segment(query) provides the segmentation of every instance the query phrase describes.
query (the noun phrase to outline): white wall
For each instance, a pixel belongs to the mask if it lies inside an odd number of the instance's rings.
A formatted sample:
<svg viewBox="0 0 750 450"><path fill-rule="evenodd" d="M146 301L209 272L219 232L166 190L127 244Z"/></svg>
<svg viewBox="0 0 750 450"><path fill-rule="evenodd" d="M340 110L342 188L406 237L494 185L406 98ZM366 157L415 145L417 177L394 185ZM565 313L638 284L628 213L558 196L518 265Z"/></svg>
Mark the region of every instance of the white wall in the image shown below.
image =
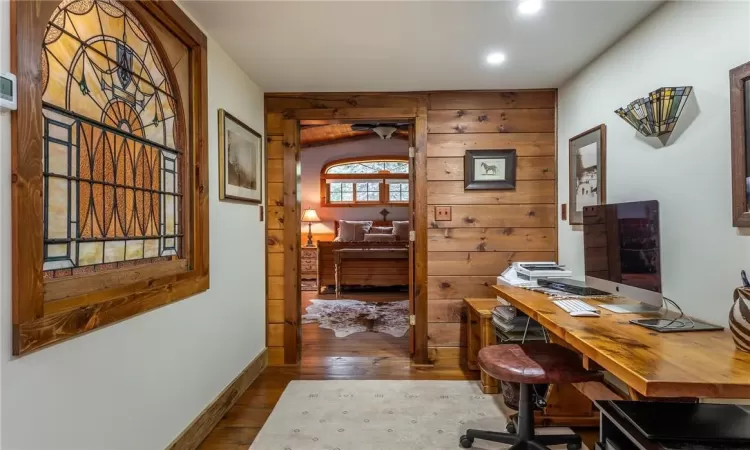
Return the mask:
<svg viewBox="0 0 750 450"><path fill-rule="evenodd" d="M346 158L387 155L408 156L408 141L401 139L367 139L332 144L328 145L303 149L301 153L301 204L303 209L314 208L323 222L313 226L313 233L334 233L334 220L383 220L379 213L384 207L338 207L330 208L320 207L320 174L323 166L329 162ZM390 207L386 208L392 213L388 215L387 220L409 220L409 212L408 207ZM307 226L303 224L304 235L307 231Z"/></svg>
<svg viewBox="0 0 750 450"><path fill-rule="evenodd" d="M1 319L2 345L0 352L2 379L2 450L164 449L265 346L265 303L264 224L258 221L258 206L218 202L217 108L224 108L259 132L264 130L262 92L214 42L209 40L208 56L209 96L210 291L17 359L11 356L10 140L10 118L6 113L0 117L0 233ZM1 71L9 71L8 24L8 1L1 1L0 6Z"/></svg>
<svg viewBox="0 0 750 450"><path fill-rule="evenodd" d="M729 89L728 70L750 60L750 5L746 2L681 2L666 4L559 90L559 203L568 203L568 138L601 123L607 124L607 203L655 199L660 202L663 284L663 294L679 303L687 312L706 320L726 325L733 289L740 284L739 269L750 269L750 233L733 228L731 220ZM612 111L661 86L692 85L700 111L692 124L669 146L657 149L637 138L635 130ZM561 220L559 224L560 261L583 275L583 249L581 229Z"/></svg>

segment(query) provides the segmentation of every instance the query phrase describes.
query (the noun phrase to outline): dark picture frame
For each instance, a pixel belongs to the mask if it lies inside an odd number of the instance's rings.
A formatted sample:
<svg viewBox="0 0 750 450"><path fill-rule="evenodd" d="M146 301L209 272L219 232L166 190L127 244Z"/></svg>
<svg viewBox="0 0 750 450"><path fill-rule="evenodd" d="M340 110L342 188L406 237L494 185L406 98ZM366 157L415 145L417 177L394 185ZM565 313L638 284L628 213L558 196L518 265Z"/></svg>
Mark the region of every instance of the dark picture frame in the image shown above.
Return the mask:
<svg viewBox="0 0 750 450"><path fill-rule="evenodd" d="M732 167L732 210L734 227L750 227L750 212L748 208L750 203L750 63L749 62L730 70L731 157Z"/></svg>
<svg viewBox="0 0 750 450"><path fill-rule="evenodd" d="M583 225L583 207L606 203L606 125L602 124L585 131L569 139L569 216L571 225Z"/></svg>
<svg viewBox="0 0 750 450"><path fill-rule="evenodd" d="M465 190L513 190L516 186L516 149L504 149L502 150L467 150L464 159L464 186Z"/></svg>
<svg viewBox="0 0 750 450"><path fill-rule="evenodd" d="M255 204L260 204L263 200L263 171L264 164L262 135L251 128L223 109L219 109L218 114L219 148L219 200L232 200ZM241 157L242 161L235 161L237 156L232 157L230 153L232 144L229 136L233 136L244 144L241 151L248 154Z"/></svg>

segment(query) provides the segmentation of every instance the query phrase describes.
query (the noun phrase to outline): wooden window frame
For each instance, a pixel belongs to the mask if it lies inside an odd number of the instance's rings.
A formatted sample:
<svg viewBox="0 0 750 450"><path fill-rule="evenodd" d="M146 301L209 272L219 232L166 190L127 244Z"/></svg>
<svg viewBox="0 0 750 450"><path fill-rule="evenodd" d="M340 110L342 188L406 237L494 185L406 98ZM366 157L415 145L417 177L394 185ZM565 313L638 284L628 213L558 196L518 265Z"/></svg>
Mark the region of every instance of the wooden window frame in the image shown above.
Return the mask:
<svg viewBox="0 0 750 450"><path fill-rule="evenodd" d="M396 180L400 179L408 182L409 174L395 174L389 173L367 174L328 174L327 172L331 167L345 164L354 163L378 162L383 161L403 162L408 164L408 157L392 156L385 155L383 156L375 156L360 158L348 158L336 160L328 163L322 168L320 178L321 188L321 206L326 207L361 207L384 206L408 206L410 201L396 202L389 201L389 185L386 180ZM356 201L356 180L368 180L379 181L379 201ZM340 182L350 182L354 184L353 189L353 201L349 202L330 202L330 185L328 180Z"/></svg>
<svg viewBox="0 0 750 450"><path fill-rule="evenodd" d="M186 227L183 239L183 259L126 268L56 280L44 280L43 275L42 134L42 95L40 59L46 26L59 1L34 2L21 0L10 0L11 69L18 77L18 110L11 114L12 170L12 255L13 355L21 355L183 299L209 289L209 269L207 135L207 38L172 0L155 1L125 0L120 1L140 22L152 38L160 56L166 61L166 55L150 25L151 19L159 22L188 48L191 68L189 111L183 111L188 145L184 152L183 183L184 188L183 221ZM173 72L167 70L174 87L178 88Z"/></svg>

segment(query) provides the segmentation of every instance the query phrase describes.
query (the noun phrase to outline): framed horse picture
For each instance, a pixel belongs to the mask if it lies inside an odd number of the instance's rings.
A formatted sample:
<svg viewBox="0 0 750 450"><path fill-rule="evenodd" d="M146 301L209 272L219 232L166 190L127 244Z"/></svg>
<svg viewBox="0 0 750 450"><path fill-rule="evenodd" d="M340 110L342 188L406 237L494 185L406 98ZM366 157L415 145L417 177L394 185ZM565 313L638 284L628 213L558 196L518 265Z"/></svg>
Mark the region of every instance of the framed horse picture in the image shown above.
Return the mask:
<svg viewBox="0 0 750 450"><path fill-rule="evenodd" d="M464 174L465 190L511 190L515 189L516 181L516 149L507 149L505 150L467 150L464 159Z"/></svg>

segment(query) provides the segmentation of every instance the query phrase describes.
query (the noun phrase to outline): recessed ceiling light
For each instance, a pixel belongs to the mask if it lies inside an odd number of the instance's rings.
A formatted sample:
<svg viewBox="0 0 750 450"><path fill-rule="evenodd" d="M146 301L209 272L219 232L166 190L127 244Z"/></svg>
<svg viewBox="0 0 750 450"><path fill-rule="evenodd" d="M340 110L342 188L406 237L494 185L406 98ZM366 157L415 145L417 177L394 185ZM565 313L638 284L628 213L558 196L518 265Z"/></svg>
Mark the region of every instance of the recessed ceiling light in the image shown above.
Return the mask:
<svg viewBox="0 0 750 450"><path fill-rule="evenodd" d="M487 63L493 65L498 65L505 61L505 56L503 53L497 52L493 52L488 55L486 59Z"/></svg>
<svg viewBox="0 0 750 450"><path fill-rule="evenodd" d="M537 13L541 10L543 5L542 0L521 0L518 6L518 12L523 15L532 15Z"/></svg>

